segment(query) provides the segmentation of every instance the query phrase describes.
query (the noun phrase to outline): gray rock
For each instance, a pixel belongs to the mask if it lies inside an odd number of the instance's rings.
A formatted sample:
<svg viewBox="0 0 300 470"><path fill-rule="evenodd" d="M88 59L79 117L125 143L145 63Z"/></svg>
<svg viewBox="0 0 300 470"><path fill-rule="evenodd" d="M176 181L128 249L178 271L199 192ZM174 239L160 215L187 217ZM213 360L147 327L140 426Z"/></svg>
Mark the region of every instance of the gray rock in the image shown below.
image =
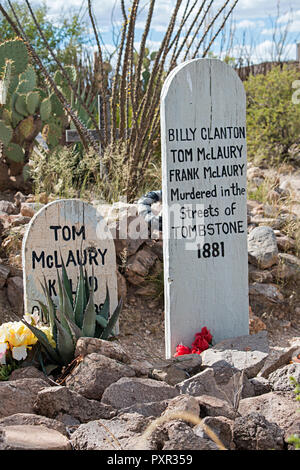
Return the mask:
<svg viewBox="0 0 300 470"><path fill-rule="evenodd" d="M294 394L291 392L280 393L282 392L270 392L259 396L247 398L241 400L238 411L243 416L247 415L253 412L257 412L265 417L269 421L276 424L285 431L285 438L289 437L291 433L291 429L295 424L295 423L300 421L299 412L296 412L300 405L296 402Z"/></svg>
<svg viewBox="0 0 300 470"><path fill-rule="evenodd" d="M0 419L0 427L5 427L15 425L33 425L44 426L50 429L54 429L64 435L68 435L67 434L66 428L64 424L57 420L35 414L27 413L16 413L16 414L8 416L4 418Z"/></svg>
<svg viewBox="0 0 300 470"><path fill-rule="evenodd" d="M145 246L138 251L127 259L126 274L126 278L130 284L136 285L140 285L144 282L146 277L154 266L158 258L156 254L147 246Z"/></svg>
<svg viewBox="0 0 300 470"><path fill-rule="evenodd" d="M169 402L169 400L162 400L164 401L160 401L145 403L136 403L134 404L129 407L122 408L119 410L119 414L130 413L130 414L135 413L137 413L146 417L160 417L164 411L165 411L168 406Z"/></svg>
<svg viewBox="0 0 300 470"><path fill-rule="evenodd" d="M28 378L28 379L33 378L38 378L50 384L49 380L42 371L38 370L36 367L32 366L29 366L25 367L21 367L17 369L14 370L11 374L9 378L9 381L11 381Z"/></svg>
<svg viewBox="0 0 300 470"><path fill-rule="evenodd" d="M254 387L254 392L255 396L257 396L270 392L272 388L271 385L267 379L263 377L255 377L249 380Z"/></svg>
<svg viewBox="0 0 300 470"><path fill-rule="evenodd" d="M130 358L128 354L124 350L121 345L114 341L108 341L96 338L84 337L80 337L77 342L75 352L75 357L80 355L85 357L90 354L95 353L105 356L123 363L130 363Z"/></svg>
<svg viewBox="0 0 300 470"><path fill-rule="evenodd" d="M3 212L10 215L13 214L17 214L18 212L18 210L16 206L11 202L5 200L1 200L0 203L0 212Z"/></svg>
<svg viewBox="0 0 300 470"><path fill-rule="evenodd" d="M228 401L222 399L207 395L202 395L196 399L200 408L200 416L203 418L207 416L211 416L215 417L218 416L222 416L232 420L239 416L239 414L232 406Z"/></svg>
<svg viewBox="0 0 300 470"><path fill-rule="evenodd" d="M248 266L248 272L249 282L268 283L272 282L273 280L273 275L271 271L267 270L261 270L254 266L250 264Z"/></svg>
<svg viewBox="0 0 300 470"><path fill-rule="evenodd" d="M123 377L131 377L135 376L134 370L130 367L115 360L99 354L93 353L86 356L71 373L66 380L66 386L79 393L89 399L100 400L105 389L110 385Z"/></svg>
<svg viewBox="0 0 300 470"><path fill-rule="evenodd" d="M168 401L168 405L162 414L162 416L171 413L188 413L193 415L199 419L200 413L200 408L198 400L194 397L187 395L182 394Z"/></svg>
<svg viewBox="0 0 300 470"><path fill-rule="evenodd" d="M290 254L284 253L279 253L279 263L276 270L276 276L281 279L298 281L300 278L300 259L295 256Z"/></svg>
<svg viewBox="0 0 300 470"><path fill-rule="evenodd" d="M142 434L151 422L151 418L146 418L136 413L124 414L109 420L104 420L90 421L89 423L80 425L71 436L71 441L72 445L75 450L130 450L135 448L138 439ZM148 449L153 448L145 442L145 448Z"/></svg>
<svg viewBox="0 0 300 470"><path fill-rule="evenodd" d="M226 449L230 450L234 450L235 446L233 442L233 429L234 421L224 416L208 416L202 419L202 424L209 427L211 431L213 431L220 440ZM205 437L208 438L208 437L201 425L197 425L194 429L194 433L201 438Z"/></svg>
<svg viewBox="0 0 300 470"><path fill-rule="evenodd" d="M259 333L252 335L248 335L227 339L206 350L202 354L202 366L210 366L222 360L227 362L240 371L244 371L248 378L251 378L257 375L267 358L269 353L269 348L267 335L267 331L260 331Z"/></svg>
<svg viewBox="0 0 300 470"><path fill-rule="evenodd" d="M260 226L253 229L250 233L248 237L248 250L249 262L263 269L268 268L277 263L278 259L278 250L276 238L274 231L271 227L265 226Z"/></svg>
<svg viewBox="0 0 300 470"><path fill-rule="evenodd" d="M236 419L233 426L233 440L237 450L283 450L284 446L284 434L278 425L270 422L261 414L254 412L247 415Z"/></svg>
<svg viewBox="0 0 300 470"><path fill-rule="evenodd" d="M24 310L23 289L23 280L22 278L18 276L13 276L15 277L9 277L7 281L7 296L10 304L16 312L20 315L22 315Z"/></svg>
<svg viewBox="0 0 300 470"><path fill-rule="evenodd" d="M69 440L62 434L56 430L47 428L41 425L14 425L1 428L4 433L0 446L0 450L71 450L71 446Z"/></svg>
<svg viewBox="0 0 300 470"><path fill-rule="evenodd" d="M132 378L125 377L111 384L104 392L101 401L114 407L115 408L119 409L131 406L137 403L144 403L156 401L162 401L179 395L179 391L175 388L161 381L151 379L137 378L136 377Z"/></svg>
<svg viewBox="0 0 300 470"><path fill-rule="evenodd" d="M39 211L45 204L38 203L34 202L31 203L27 202L23 202L25 203L21 203L21 205L20 212L22 216L31 217L33 217L35 213Z"/></svg>
<svg viewBox="0 0 300 470"><path fill-rule="evenodd" d="M299 349L299 345L295 345L287 349L282 352L281 352L274 357L268 358L268 359L259 374L260 375L265 378L266 378L273 372L283 366L289 364L292 358L294 353Z"/></svg>
<svg viewBox="0 0 300 470"><path fill-rule="evenodd" d="M46 381L36 378L26 378L13 381L0 382L0 401L1 405L0 410L0 418L12 415L18 413L34 413L33 406L37 395L40 390L49 386Z"/></svg>
<svg viewBox="0 0 300 470"><path fill-rule="evenodd" d="M293 377L299 385L300 383L300 363L294 363L285 366L276 370L269 375L268 379L274 391L284 391L282 392L290 391L294 391L295 385L291 382L290 378Z"/></svg>
<svg viewBox="0 0 300 470"><path fill-rule="evenodd" d="M259 301L263 305L267 304L267 305L279 303L283 302L284 298L278 287L274 284L262 284L255 282L249 285L249 293L250 299L254 299L255 301Z"/></svg>
<svg viewBox="0 0 300 470"><path fill-rule="evenodd" d="M181 356L175 357L170 359L155 363L154 366L155 369L163 370L168 367L172 365L172 366L185 372L190 376L196 374L202 370L201 365L202 367L202 359L201 355L197 354L187 354Z"/></svg>
<svg viewBox="0 0 300 470"><path fill-rule="evenodd" d="M176 385L176 387L181 393L185 393L194 396L198 397L203 395L207 395L227 400L233 407L237 407L238 400L242 397L254 396L254 389L246 375L223 360L222 360L215 363L210 367L188 379Z"/></svg>
<svg viewBox="0 0 300 470"><path fill-rule="evenodd" d="M180 421L174 421L166 423L163 427L164 432L167 432L167 437L162 448L163 451L172 450L219 450L219 449L216 443L206 437L199 437L194 431L187 423Z"/></svg>
<svg viewBox="0 0 300 470"><path fill-rule="evenodd" d="M153 368L148 377L163 381L169 384L170 385L175 385L189 377L189 374L183 370L172 364L168 365L159 369L154 369Z"/></svg>
<svg viewBox="0 0 300 470"><path fill-rule="evenodd" d="M44 388L38 394L34 406L35 412L53 419L59 417L61 421L64 414L71 416L82 423L102 418L105 419L111 419L116 413L111 406L99 402L95 400L90 400L76 392L69 389L63 386Z"/></svg>
<svg viewBox="0 0 300 470"><path fill-rule="evenodd" d="M10 273L10 268L1 264L0 265L0 288L3 288L5 285L7 281L8 277Z"/></svg>

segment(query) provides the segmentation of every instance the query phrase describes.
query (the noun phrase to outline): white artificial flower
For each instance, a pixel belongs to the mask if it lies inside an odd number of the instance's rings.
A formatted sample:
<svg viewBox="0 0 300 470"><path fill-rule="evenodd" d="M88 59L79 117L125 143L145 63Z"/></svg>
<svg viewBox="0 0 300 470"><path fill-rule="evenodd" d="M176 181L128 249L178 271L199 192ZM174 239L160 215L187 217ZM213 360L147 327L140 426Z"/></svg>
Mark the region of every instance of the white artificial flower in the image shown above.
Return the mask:
<svg viewBox="0 0 300 470"><path fill-rule="evenodd" d="M8 348L8 346L6 342L4 343L0 343L0 364L5 365L6 363L6 351Z"/></svg>
<svg viewBox="0 0 300 470"><path fill-rule="evenodd" d="M12 356L14 359L19 361L20 360L26 359L27 355L27 349L26 345L21 345L23 346L13 347L12 350Z"/></svg>

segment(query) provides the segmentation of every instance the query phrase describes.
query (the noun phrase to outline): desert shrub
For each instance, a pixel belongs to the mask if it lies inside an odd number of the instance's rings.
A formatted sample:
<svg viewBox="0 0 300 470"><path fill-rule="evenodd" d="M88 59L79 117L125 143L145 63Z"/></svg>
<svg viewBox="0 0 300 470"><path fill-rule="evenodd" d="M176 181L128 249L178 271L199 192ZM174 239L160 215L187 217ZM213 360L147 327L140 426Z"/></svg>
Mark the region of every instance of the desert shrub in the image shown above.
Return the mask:
<svg viewBox="0 0 300 470"><path fill-rule="evenodd" d="M120 197L126 196L126 184L129 168L125 161L126 148L124 142L119 142L107 146L101 157L101 167L100 163L100 155L92 149L85 151L80 143L70 147L59 146L50 151L39 150L33 154L30 163L30 172L36 195L45 192L56 197L82 197L86 199L100 199L110 203L118 201ZM147 192L154 189L161 189L161 168L154 157L145 172L143 183L138 190L138 197Z"/></svg>
<svg viewBox="0 0 300 470"><path fill-rule="evenodd" d="M34 152L30 162L31 176L36 194L43 192L60 197L82 197L86 189L96 186L99 175L99 158L95 157L95 151L83 152L81 146L75 145L70 148L58 146L51 151L42 151Z"/></svg>
<svg viewBox="0 0 300 470"><path fill-rule="evenodd" d="M249 159L254 160L256 164L265 160L267 164L280 164L287 161L300 165L300 105L292 103L292 96L295 90L292 87L292 83L300 78L300 72L295 67L283 66L284 67L277 66L265 75L250 76L247 81L244 82L247 95L247 137L248 153ZM299 144L299 148L295 150L295 145Z"/></svg>

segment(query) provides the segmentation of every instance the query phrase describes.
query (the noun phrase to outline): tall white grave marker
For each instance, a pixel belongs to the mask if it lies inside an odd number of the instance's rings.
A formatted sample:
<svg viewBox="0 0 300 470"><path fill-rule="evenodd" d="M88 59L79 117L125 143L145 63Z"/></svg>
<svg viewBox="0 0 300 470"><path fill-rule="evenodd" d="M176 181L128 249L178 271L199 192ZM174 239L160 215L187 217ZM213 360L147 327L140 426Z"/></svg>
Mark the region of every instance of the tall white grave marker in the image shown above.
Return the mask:
<svg viewBox="0 0 300 470"><path fill-rule="evenodd" d="M92 205L76 199L60 200L48 204L35 214L30 223L23 241L23 264L25 313L33 313L40 310L37 299L46 304L40 283L45 277L52 297L55 303L58 294L57 269L61 276L61 255L72 285L72 290L75 296L80 263L82 264L90 278L94 275L94 298L97 312L106 298L106 284L108 288L110 297L110 313L112 314L118 303L117 292L117 283L116 260L114 242L103 218Z"/></svg>
<svg viewBox="0 0 300 470"><path fill-rule="evenodd" d="M204 326L210 329L215 342L231 337L248 334L248 263L247 240L246 177L247 163L246 148L245 93L243 85L236 72L222 61L215 59L196 59L181 64L172 71L164 85L161 98L161 118L163 194L163 223L164 247L166 343L166 357L172 356L180 343L190 347L196 333Z"/></svg>

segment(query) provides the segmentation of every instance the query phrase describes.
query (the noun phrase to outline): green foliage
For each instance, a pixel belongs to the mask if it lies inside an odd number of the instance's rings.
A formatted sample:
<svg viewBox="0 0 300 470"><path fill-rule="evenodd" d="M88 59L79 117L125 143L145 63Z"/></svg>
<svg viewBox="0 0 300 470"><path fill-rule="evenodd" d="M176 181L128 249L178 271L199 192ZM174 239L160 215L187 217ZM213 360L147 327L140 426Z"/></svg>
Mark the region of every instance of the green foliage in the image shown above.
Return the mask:
<svg viewBox="0 0 300 470"><path fill-rule="evenodd" d="M79 274L75 297L73 297L71 286L63 260L61 275L57 272L58 290L58 306L55 305L50 295L46 280L41 285L47 304L39 302L42 313L42 320L45 320L52 330L52 336L56 344L55 349L50 343L44 333L36 327L23 321L26 325L35 334L49 359L56 364L67 365L73 360L77 340L81 337L94 337L107 340L112 334L120 313L122 306L122 299L109 319L110 301L108 288L105 301L99 313L96 312L93 293L94 289L93 276L91 281L81 265L79 269Z"/></svg>
<svg viewBox="0 0 300 470"><path fill-rule="evenodd" d="M59 197L84 197L85 191L89 191L88 197L97 197L101 194L98 187L100 180L100 168L99 155L92 151L83 153L81 144L76 144L69 148L58 145L49 152L42 151L39 155L33 152L31 160L31 171L34 187L36 193L46 192L48 194L53 194Z"/></svg>
<svg viewBox="0 0 300 470"><path fill-rule="evenodd" d="M52 48L57 51L60 60L64 65L72 64L78 53L82 52L83 45L87 42L86 27L84 23L72 5L72 10L68 11L63 11L60 17L54 22L47 16L49 9L45 2L38 2L36 5L32 4L32 8L45 37ZM53 60L39 35L35 24L24 1L15 1L11 2L16 13L25 32L31 43L43 62L52 73L56 69L56 65ZM15 39L15 33L11 26L4 17L0 16L0 38ZM12 14L10 7L5 0L3 5L8 13Z"/></svg>
<svg viewBox="0 0 300 470"><path fill-rule="evenodd" d="M292 103L292 96L293 92L292 83L296 80L300 78L299 71L294 67L283 66L282 70L279 66L274 68L265 75L250 76L247 81L244 82L247 95L247 137L248 157L258 163L265 159L269 164L278 164L288 160L292 161L292 156L289 152L293 144L299 142L300 128L300 106Z"/></svg>
<svg viewBox="0 0 300 470"><path fill-rule="evenodd" d="M288 443L293 444L296 450L300 450L300 435L296 434L295 434L291 436L290 436L287 441ZM296 401L300 401L300 385L296 380L294 377L290 377L290 380L292 384L295 388L294 387L294 392L296 396ZM298 412L300 412L300 409L298 409Z"/></svg>
<svg viewBox="0 0 300 470"><path fill-rule="evenodd" d="M18 368L15 363L11 363L13 364L0 365L0 381L5 381L9 380L9 378L12 372L17 368Z"/></svg>

